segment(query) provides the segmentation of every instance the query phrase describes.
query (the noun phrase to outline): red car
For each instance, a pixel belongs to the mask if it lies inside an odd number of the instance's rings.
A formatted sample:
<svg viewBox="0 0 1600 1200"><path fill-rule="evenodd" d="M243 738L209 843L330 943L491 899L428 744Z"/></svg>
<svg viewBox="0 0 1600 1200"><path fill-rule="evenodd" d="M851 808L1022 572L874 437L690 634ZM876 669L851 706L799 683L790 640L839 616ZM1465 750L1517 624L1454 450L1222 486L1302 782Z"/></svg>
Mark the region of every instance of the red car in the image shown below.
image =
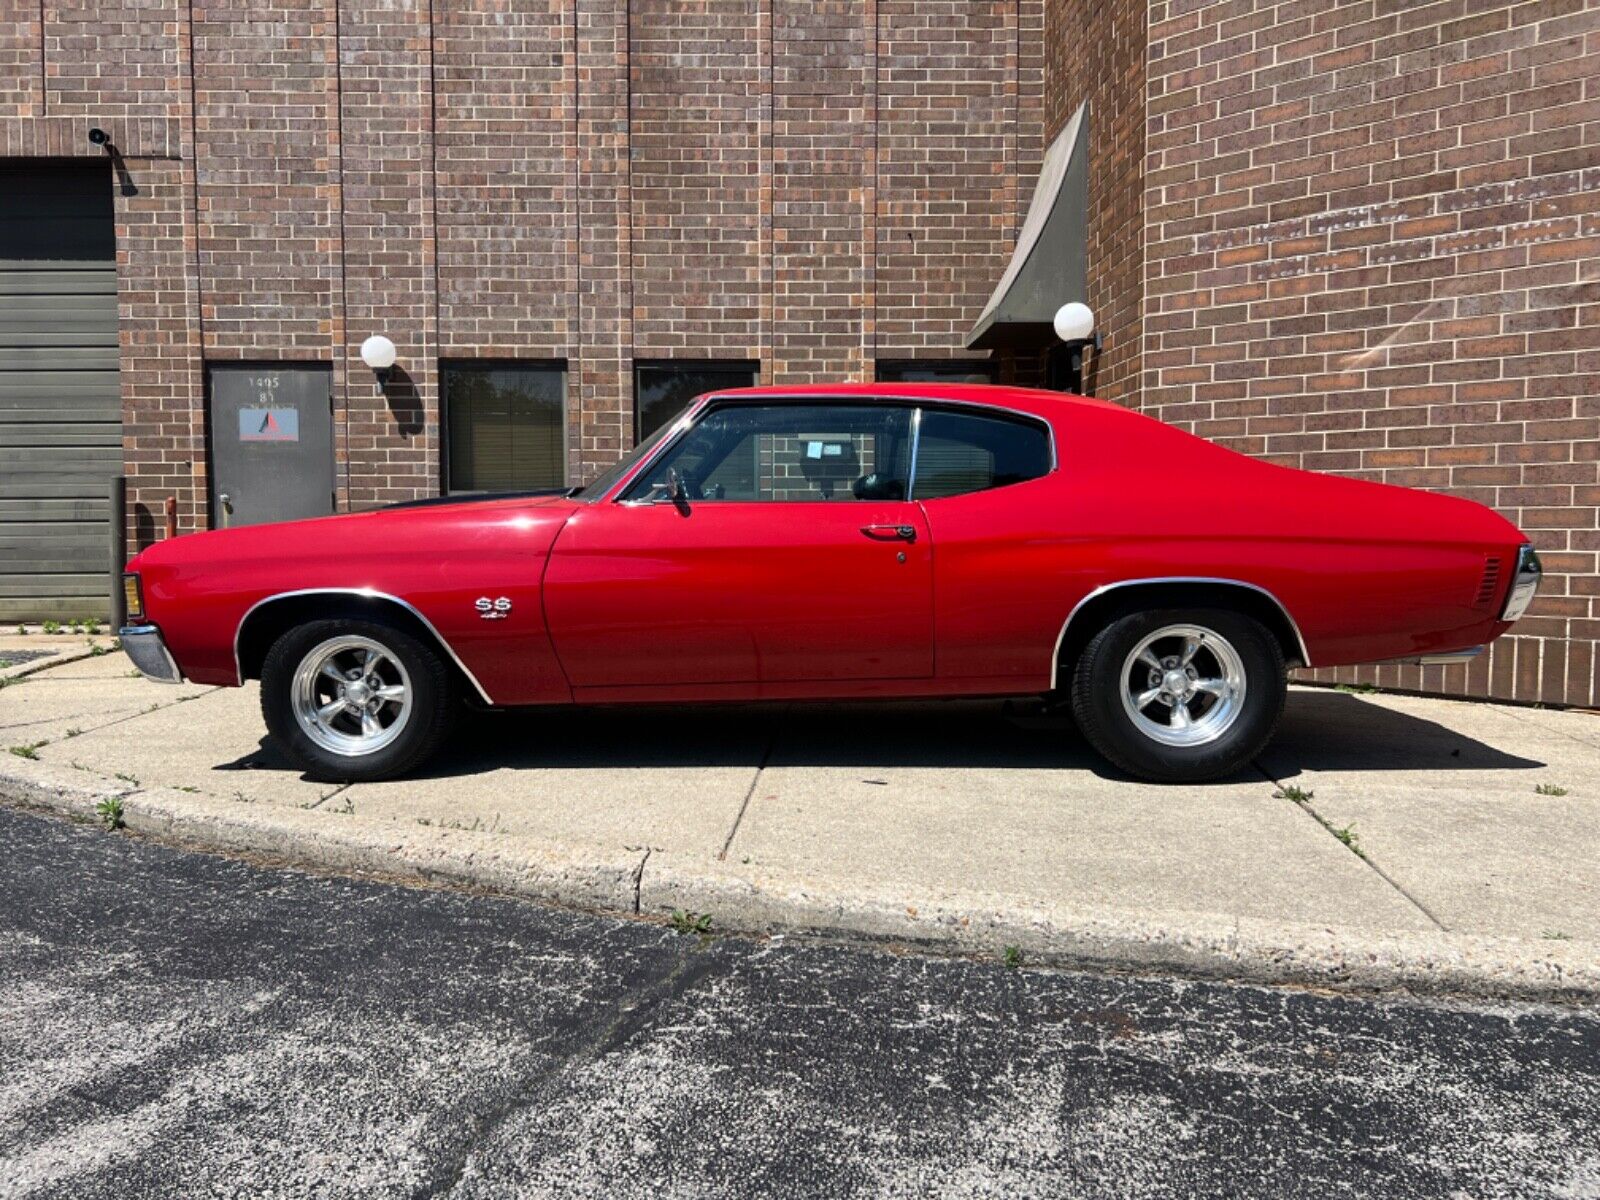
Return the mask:
<svg viewBox="0 0 1600 1200"><path fill-rule="evenodd" d="M1109 760L1134 775L1165 781L1204 780L1240 769L1269 739L1285 702L1286 668L1392 660L1453 661L1472 655L1524 613L1540 581L1540 562L1520 530L1486 507L1462 499L1270 466L1112 404L1037 390L947 385L844 385L740 390L707 395L589 486L563 493L449 497L317 520L232 529L160 542L130 563L124 648L150 678L233 685L259 677L265 723L292 759L317 779L368 780L406 773L441 745L459 707L908 697L1051 696L1066 699L1085 737Z"/></svg>

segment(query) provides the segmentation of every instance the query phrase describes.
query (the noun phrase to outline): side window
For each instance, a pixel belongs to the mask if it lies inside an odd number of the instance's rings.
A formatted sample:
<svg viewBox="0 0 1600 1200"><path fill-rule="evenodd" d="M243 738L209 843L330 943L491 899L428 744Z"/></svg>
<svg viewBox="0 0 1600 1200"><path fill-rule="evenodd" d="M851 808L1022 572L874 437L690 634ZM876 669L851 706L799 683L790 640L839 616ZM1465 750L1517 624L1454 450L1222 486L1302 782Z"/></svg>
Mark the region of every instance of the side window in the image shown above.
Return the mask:
<svg viewBox="0 0 1600 1200"><path fill-rule="evenodd" d="M691 501L793 502L905 500L910 452L910 409L892 406L734 403L720 406L709 412L629 489L626 500L661 499L666 495L669 472L676 470Z"/></svg>
<svg viewBox="0 0 1600 1200"><path fill-rule="evenodd" d="M919 501L954 496L1001 487L1044 476L1051 468L1049 434L1036 423L962 412L926 409L922 413L913 498Z"/></svg>

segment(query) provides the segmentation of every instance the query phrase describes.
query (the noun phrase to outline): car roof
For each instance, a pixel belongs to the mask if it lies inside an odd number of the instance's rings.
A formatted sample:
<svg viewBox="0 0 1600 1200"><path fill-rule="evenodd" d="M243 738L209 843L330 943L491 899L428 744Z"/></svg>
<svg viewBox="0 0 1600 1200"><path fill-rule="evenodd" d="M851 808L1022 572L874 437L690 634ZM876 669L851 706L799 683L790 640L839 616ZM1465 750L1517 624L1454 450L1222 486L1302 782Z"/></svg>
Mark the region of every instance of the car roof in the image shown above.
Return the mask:
<svg viewBox="0 0 1600 1200"><path fill-rule="evenodd" d="M1129 411L1123 407L1103 400L1041 389L985 384L876 382L771 386L718 390L707 394L706 399L789 399L822 398L852 401L883 399L940 401L982 405L1052 419L1075 407Z"/></svg>

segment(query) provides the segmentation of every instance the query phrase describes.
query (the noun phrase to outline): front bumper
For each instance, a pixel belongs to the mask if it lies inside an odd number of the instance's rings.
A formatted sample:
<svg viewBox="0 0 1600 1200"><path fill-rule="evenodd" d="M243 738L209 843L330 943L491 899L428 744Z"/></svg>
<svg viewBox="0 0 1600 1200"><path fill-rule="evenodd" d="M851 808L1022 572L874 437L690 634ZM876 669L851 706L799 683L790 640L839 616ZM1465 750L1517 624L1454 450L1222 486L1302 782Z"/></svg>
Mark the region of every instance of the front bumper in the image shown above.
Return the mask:
<svg viewBox="0 0 1600 1200"><path fill-rule="evenodd" d="M182 682L182 674L166 646L157 626L149 624L122 627L119 633L122 648L141 673L148 678L159 682L176 684Z"/></svg>

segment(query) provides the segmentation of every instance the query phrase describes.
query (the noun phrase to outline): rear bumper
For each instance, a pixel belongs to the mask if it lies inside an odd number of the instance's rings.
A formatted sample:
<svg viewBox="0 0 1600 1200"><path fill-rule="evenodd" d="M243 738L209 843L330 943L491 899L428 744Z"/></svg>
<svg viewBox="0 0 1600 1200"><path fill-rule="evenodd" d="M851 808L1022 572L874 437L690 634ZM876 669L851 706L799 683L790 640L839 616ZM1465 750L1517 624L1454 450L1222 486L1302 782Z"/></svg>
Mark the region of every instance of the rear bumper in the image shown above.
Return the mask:
<svg viewBox="0 0 1600 1200"><path fill-rule="evenodd" d="M183 677L165 644L158 627L148 624L123 627L119 633L122 648L141 673L148 678L163 683L181 683Z"/></svg>
<svg viewBox="0 0 1600 1200"><path fill-rule="evenodd" d="M1502 621L1514 622L1522 616L1536 595L1542 578L1542 565L1537 554L1531 544L1524 544L1519 550L1515 574L1501 616Z"/></svg>

